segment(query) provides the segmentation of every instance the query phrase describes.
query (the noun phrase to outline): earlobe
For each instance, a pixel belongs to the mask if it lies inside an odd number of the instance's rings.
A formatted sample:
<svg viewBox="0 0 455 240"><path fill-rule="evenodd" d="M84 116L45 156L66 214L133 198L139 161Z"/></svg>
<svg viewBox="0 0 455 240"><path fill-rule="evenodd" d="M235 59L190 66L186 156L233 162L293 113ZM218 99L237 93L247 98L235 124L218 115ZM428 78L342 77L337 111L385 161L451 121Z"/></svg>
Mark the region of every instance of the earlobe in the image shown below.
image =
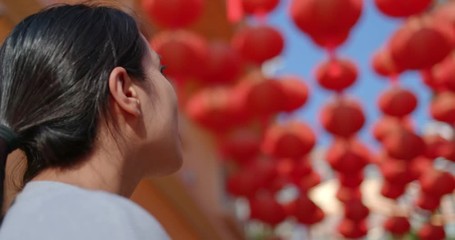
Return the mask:
<svg viewBox="0 0 455 240"><path fill-rule="evenodd" d="M131 78L123 67L115 67L111 72L109 78L109 90L115 104L121 109L125 112L134 116L141 116L140 103L136 89Z"/></svg>

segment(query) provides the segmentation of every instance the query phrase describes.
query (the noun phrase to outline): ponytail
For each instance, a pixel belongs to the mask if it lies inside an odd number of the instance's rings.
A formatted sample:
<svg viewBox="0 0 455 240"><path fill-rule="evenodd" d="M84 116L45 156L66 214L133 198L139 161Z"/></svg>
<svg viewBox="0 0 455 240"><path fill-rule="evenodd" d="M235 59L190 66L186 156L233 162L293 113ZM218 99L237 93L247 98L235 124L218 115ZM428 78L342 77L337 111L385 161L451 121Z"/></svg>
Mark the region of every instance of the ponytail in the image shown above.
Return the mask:
<svg viewBox="0 0 455 240"><path fill-rule="evenodd" d="M19 147L19 139L16 133L8 127L4 126L5 125L0 125L0 207L4 206L3 205L4 195L4 185L6 165L7 156L13 151ZM0 214L0 225L2 222L3 218L3 214Z"/></svg>

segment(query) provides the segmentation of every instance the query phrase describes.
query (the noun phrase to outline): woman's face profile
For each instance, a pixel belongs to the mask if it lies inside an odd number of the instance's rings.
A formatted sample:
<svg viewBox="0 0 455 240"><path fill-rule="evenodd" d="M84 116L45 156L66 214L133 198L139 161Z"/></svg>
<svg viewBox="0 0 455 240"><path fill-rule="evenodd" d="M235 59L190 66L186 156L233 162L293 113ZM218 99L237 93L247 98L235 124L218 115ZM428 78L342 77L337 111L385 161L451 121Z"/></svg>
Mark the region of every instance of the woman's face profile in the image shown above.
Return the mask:
<svg viewBox="0 0 455 240"><path fill-rule="evenodd" d="M149 46L146 42L147 48L143 60L143 64L145 76L145 84L143 84L143 92L140 93L141 108L146 132L146 140L142 158L149 169L152 175L161 175L171 173L179 169L182 163L182 154L180 137L178 123L179 121L177 96L172 85L161 72L161 65L159 57Z"/></svg>

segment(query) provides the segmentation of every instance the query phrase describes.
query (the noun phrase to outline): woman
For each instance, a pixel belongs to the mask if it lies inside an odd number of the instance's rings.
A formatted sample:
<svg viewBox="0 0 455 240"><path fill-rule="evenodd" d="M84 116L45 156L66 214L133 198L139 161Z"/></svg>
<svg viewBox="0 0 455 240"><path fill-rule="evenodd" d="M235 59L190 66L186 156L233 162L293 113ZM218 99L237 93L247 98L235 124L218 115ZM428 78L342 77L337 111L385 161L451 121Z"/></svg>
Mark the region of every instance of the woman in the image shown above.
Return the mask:
<svg viewBox="0 0 455 240"><path fill-rule="evenodd" d="M146 40L140 33L134 19L122 11L108 7L80 5L64 5L50 8L29 17L19 23L5 41L0 50L0 163L3 183L7 155L15 149L23 150L27 159L27 168L23 177L25 186L5 215L0 231L0 239L168 239L167 235L156 221L142 209L127 199L143 177L170 174L181 166L181 153L177 122L178 118L176 96L171 85L162 74L158 56L149 48Z"/></svg>

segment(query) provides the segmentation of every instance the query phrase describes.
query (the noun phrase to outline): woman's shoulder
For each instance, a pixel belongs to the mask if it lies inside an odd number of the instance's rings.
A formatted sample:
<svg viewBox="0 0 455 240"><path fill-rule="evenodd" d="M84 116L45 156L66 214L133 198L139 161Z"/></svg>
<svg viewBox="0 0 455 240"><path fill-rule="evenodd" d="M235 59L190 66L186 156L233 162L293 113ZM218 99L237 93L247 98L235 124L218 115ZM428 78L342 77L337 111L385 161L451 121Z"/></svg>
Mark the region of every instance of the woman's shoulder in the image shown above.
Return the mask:
<svg viewBox="0 0 455 240"><path fill-rule="evenodd" d="M28 184L17 198L5 217L0 233L0 240L6 232L18 234L16 238L9 237L4 239L41 239L140 239L169 239L160 225L153 217L140 207L128 199L110 193L99 191L90 191L66 184L53 182L33 182ZM44 237L36 238L37 234Z"/></svg>

